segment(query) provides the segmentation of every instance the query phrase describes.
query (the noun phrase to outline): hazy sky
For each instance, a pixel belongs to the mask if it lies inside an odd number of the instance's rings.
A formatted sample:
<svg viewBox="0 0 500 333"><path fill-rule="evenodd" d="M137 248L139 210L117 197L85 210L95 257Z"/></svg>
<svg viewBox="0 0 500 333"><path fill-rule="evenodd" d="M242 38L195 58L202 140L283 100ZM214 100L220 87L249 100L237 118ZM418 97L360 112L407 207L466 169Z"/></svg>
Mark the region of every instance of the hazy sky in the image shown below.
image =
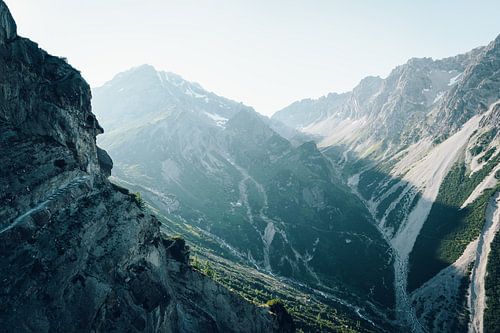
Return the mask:
<svg viewBox="0 0 500 333"><path fill-rule="evenodd" d="M386 76L392 68L412 57L429 56L435 58L450 56L486 44L500 33L500 1L429 0L367 1L221 0L217 1L201 0L6 0L18 24L19 33L36 41L50 53L68 58L70 63L80 70L92 86L101 85L119 72L144 63L149 63L160 69L174 72L189 80L198 82L211 91L254 107L257 111L269 115L296 100L350 90L366 75Z"/></svg>

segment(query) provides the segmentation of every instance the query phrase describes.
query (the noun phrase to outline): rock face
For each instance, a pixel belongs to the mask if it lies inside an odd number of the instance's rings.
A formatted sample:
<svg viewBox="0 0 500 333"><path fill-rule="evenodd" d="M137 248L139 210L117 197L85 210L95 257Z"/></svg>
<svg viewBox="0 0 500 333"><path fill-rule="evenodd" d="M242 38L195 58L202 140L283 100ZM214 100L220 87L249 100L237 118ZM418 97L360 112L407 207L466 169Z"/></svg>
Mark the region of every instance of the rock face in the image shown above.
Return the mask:
<svg viewBox="0 0 500 333"><path fill-rule="evenodd" d="M17 27L12 17L7 9L5 4L3 2L0 6L0 13L1 11L0 19L0 43L3 44L13 39L17 36Z"/></svg>
<svg viewBox="0 0 500 333"><path fill-rule="evenodd" d="M95 138L102 130L91 111L89 87L78 73L62 59L49 55L32 42L16 35L16 26L5 4L0 0L0 268L0 327L3 332L282 332L293 330L266 308L252 305L188 266L186 247L160 233L158 220L140 207L140 202L125 189L112 185L107 179L113 163L107 153L96 146Z"/></svg>
<svg viewBox="0 0 500 333"><path fill-rule="evenodd" d="M446 137L456 130L475 114L482 113L495 100L491 93L499 90L497 75L494 70L498 67L498 38L489 45L472 50L465 54L438 60L427 58L412 58L405 64L394 68L387 78L371 77L364 78L351 92L340 94L332 93L316 100L307 99L296 102L274 114L273 119L278 120L293 128L301 129L306 133L319 136L319 146L347 145L360 154L373 153L383 154L389 152L395 153L400 148L416 142L425 136Z"/></svg>

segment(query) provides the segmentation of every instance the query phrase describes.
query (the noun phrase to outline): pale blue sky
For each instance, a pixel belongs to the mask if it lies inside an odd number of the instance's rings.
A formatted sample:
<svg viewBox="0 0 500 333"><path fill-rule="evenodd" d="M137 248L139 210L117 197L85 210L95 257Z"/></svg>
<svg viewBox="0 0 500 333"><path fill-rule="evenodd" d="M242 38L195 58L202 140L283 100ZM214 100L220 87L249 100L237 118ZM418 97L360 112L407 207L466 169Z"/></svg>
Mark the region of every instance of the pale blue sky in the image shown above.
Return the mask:
<svg viewBox="0 0 500 333"><path fill-rule="evenodd" d="M17 22L20 34L38 42L41 47L54 54L67 57L70 63L79 69L92 86L97 86L112 78L114 74L140 64L149 63L160 69L175 72L189 80L198 82L211 91L254 107L257 111L269 115L296 100L350 90L366 75L386 76L392 68L412 57L429 57L440 58L457 54L488 43L500 33L500 1L429 0L423 1L367 1L222 0L6 0Z"/></svg>

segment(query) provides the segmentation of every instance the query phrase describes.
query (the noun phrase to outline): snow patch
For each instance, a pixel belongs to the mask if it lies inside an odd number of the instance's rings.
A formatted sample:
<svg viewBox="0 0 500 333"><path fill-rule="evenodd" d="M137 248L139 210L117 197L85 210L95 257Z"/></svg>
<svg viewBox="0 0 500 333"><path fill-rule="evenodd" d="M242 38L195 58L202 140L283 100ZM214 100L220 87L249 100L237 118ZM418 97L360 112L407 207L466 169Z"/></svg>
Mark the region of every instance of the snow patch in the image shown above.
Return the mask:
<svg viewBox="0 0 500 333"><path fill-rule="evenodd" d="M449 86L451 86L457 83L459 80L462 74L463 73L459 73L459 74L451 78L450 79L448 85Z"/></svg>
<svg viewBox="0 0 500 333"><path fill-rule="evenodd" d="M444 91L440 91L442 92L438 92L435 98L432 103L433 104L434 104L440 100L441 100L445 93Z"/></svg>
<svg viewBox="0 0 500 333"><path fill-rule="evenodd" d="M228 119L216 114L211 113L204 111L205 115L206 115L215 122L218 127L225 128L226 122L227 124Z"/></svg>

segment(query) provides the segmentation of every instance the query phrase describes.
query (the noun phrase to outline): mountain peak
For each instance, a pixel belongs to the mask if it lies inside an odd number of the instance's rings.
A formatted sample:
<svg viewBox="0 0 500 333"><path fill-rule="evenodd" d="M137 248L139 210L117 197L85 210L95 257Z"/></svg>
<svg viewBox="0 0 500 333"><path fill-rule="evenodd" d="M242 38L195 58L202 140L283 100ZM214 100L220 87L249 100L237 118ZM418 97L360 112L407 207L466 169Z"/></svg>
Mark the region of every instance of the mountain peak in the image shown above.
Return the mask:
<svg viewBox="0 0 500 333"><path fill-rule="evenodd" d="M157 72L156 68L152 65L148 64L144 64L137 66L133 67L129 70L126 72Z"/></svg>
<svg viewBox="0 0 500 333"><path fill-rule="evenodd" d="M5 4L2 0L0 0L0 44L3 44L17 37L17 27L15 22L9 10Z"/></svg>
<svg viewBox="0 0 500 333"><path fill-rule="evenodd" d="M109 81L104 84L104 86L109 86L119 82L128 80L133 79L133 81L139 79L143 80L144 79L150 80L152 78L156 78L157 72L155 68L151 65L147 64L144 64L139 66L133 67L123 72L117 74Z"/></svg>
<svg viewBox="0 0 500 333"><path fill-rule="evenodd" d="M142 85L145 81L158 86L165 86L165 85L178 87L189 86L197 89L198 90L205 90L197 83L188 81L178 74L171 72L158 70L153 66L149 64L143 64L129 69L116 75L103 86L109 86L117 84L120 85L126 82L132 83L139 81Z"/></svg>
<svg viewBox="0 0 500 333"><path fill-rule="evenodd" d="M494 40L490 42L490 44L485 48L492 49L498 49L500 45L500 33Z"/></svg>

